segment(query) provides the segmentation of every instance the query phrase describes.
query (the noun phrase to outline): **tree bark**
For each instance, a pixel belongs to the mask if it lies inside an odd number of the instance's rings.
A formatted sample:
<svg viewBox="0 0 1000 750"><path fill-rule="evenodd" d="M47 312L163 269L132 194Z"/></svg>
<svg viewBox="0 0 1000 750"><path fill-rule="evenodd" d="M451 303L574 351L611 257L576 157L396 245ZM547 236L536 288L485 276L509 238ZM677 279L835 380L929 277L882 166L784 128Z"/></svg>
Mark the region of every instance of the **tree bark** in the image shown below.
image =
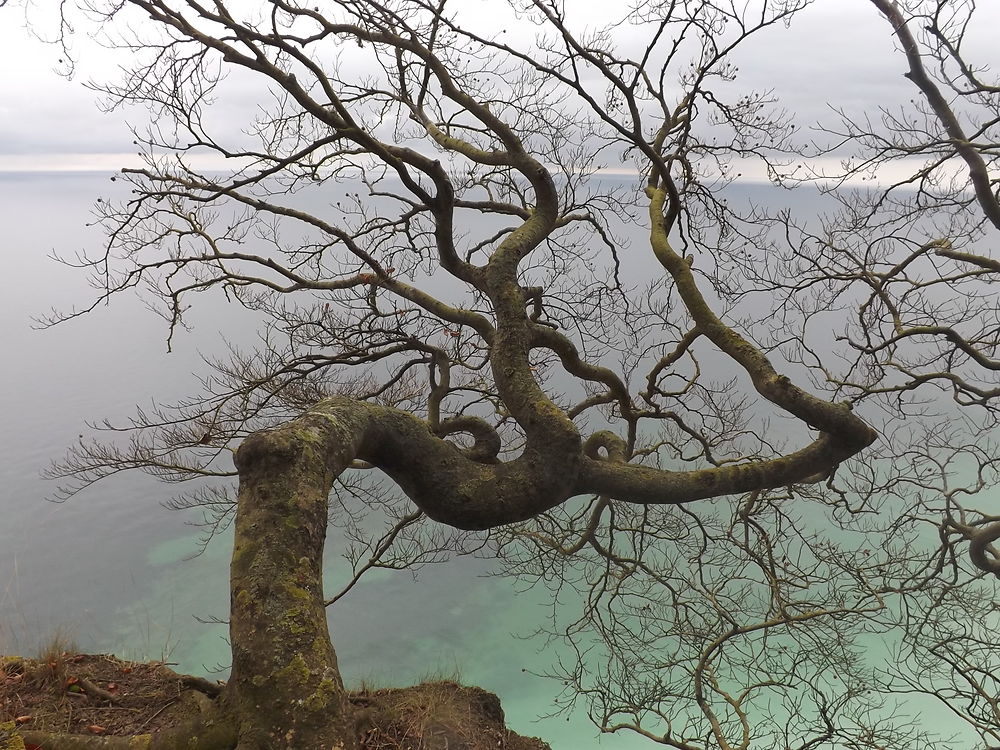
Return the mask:
<svg viewBox="0 0 1000 750"><path fill-rule="evenodd" d="M366 460L386 472L427 516L460 529L486 529L531 518L577 494L597 492L637 503L677 503L802 481L817 471L828 470L872 441L874 433L844 407L822 403L776 378L777 401L795 401L795 406L820 412L825 432L800 451L773 459L685 472L672 472L624 464L624 443L610 431L596 434L582 444L575 439L545 441L546 419L534 425L535 435L519 458L498 463L494 451L467 452L434 434L426 421L397 409L340 397L325 399L294 421L247 437L235 455L240 482L231 570L230 634L233 660L231 678L216 702L216 712L203 718L200 728L133 738L76 738L74 747L121 747L172 748L187 730L187 747L226 748L235 743L236 750L358 750L358 722L343 683L327 625L321 569L328 518L328 499L335 479L356 459ZM477 441L489 443L498 436L477 434Z"/></svg>
<svg viewBox="0 0 1000 750"><path fill-rule="evenodd" d="M578 449L572 459L564 462L565 445L540 446L507 463L476 462L454 445L433 434L425 421L399 410L344 398L329 398L286 425L249 436L236 453L240 487L231 575L232 676L223 697L238 722L239 750L290 747L312 750L352 750L358 746L353 718L326 625L321 570L327 520L327 502L334 480L356 457L373 463L395 480L415 504L434 519L459 528L488 528L529 518L578 494L596 490L641 502L675 503L802 481L817 471L828 470L872 441L875 434L845 408L822 403L827 428L840 435L824 434L801 451L767 461L688 472L668 472L601 460Z"/></svg>
<svg viewBox="0 0 1000 750"><path fill-rule="evenodd" d="M241 446L236 456L240 485L231 573L231 615L232 673L223 699L237 721L238 750L297 748L304 750L355 750L357 742L353 718L328 631L322 587L322 562L327 523L327 499L334 480L358 451L352 439L358 432L345 426L300 419L279 428L251 436Z"/></svg>

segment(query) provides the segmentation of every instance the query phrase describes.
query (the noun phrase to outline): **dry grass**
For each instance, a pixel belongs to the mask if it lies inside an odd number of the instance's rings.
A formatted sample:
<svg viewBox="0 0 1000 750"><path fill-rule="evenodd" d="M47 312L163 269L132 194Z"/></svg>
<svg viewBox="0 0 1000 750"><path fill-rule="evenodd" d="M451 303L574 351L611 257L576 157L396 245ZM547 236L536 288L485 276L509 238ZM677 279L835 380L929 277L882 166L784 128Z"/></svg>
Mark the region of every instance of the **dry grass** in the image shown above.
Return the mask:
<svg viewBox="0 0 1000 750"><path fill-rule="evenodd" d="M0 657L0 724L13 721L27 729L61 733L127 735L154 732L177 724L203 709L208 699L185 688L181 678L160 663L127 662L112 656L78 654L71 641L57 633L40 649L36 658ZM357 728L362 750L550 750L544 742L508 731L498 697L480 688L462 686L457 681L436 679L407 688L378 688L368 685L350 695L357 712Z"/></svg>
<svg viewBox="0 0 1000 750"><path fill-rule="evenodd" d="M0 657L0 723L14 721L28 729L40 731L91 734L126 735L154 731L188 717L199 708L177 676L160 663L139 663L124 661L111 656L78 654L67 640L50 639L38 658Z"/></svg>
<svg viewBox="0 0 1000 750"><path fill-rule="evenodd" d="M46 688L58 693L62 692L69 677L69 665L78 652L77 644L62 631L57 629L54 634L40 645L34 660L23 662L27 665L33 665L25 672L25 679L31 684L39 688Z"/></svg>
<svg viewBox="0 0 1000 750"><path fill-rule="evenodd" d="M463 686L453 681L433 681L406 688L382 689L367 693L357 692L352 697L352 702L367 711L367 721L362 733L363 750L547 750L548 746L541 741L516 735L506 728L499 700L495 695L479 688Z"/></svg>

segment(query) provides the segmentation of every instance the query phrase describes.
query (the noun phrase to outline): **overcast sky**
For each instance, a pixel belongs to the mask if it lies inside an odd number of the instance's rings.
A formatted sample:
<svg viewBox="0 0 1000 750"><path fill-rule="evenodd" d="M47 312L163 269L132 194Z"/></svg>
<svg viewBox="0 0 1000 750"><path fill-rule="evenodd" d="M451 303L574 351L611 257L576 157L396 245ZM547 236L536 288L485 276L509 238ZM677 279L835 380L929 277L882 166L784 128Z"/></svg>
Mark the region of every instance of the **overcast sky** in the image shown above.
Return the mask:
<svg viewBox="0 0 1000 750"><path fill-rule="evenodd" d="M72 81L57 75L61 50L32 39L24 27L24 12L15 7L0 9L0 164L0 170L113 169L123 166L134 151L123 113L105 114L98 110L97 95L82 84L89 78L114 78L116 56L89 43L84 35L74 41L81 68ZM790 30L778 27L757 38L740 61L742 79L748 87L774 89L787 108L804 128L822 119L831 120L829 105L856 111L872 111L880 104L906 101L915 94L902 76L906 62L894 50L889 27L867 0L820 0L797 17ZM1000 28L1000 2L991 0L981 12L978 27L983 33ZM494 0L461 0L481 14ZM594 8L596 0L566 0L570 7ZM994 47L980 43L980 48L992 54Z"/></svg>

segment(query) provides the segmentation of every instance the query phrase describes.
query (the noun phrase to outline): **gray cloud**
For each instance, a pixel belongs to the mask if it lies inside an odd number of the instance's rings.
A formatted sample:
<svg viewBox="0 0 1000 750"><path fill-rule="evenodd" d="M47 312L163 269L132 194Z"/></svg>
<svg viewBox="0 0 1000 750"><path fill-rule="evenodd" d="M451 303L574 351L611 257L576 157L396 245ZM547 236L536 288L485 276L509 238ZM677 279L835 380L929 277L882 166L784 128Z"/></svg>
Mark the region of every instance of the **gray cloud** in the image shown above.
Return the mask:
<svg viewBox="0 0 1000 750"><path fill-rule="evenodd" d="M768 30L742 48L737 62L742 73L737 85L757 89L772 89L802 128L835 119L829 107L843 108L854 114L875 111L879 105L905 104L916 93L902 75L906 63L895 49L888 25L867 0L820 0L797 17L789 30L781 27ZM82 66L73 82L56 75L60 50L32 39L26 30L14 24L0 23L0 69L17 73L0 77L0 163L3 155L128 153L134 149L126 121L143 122L143 112L104 114L98 110L98 95L81 85L90 76L98 79L115 77L115 54L80 40L77 52ZM236 79L228 85L229 96L211 111L212 123L221 132L236 133L246 127L261 94L254 82ZM1000 28L1000 3L983 8L979 29ZM970 42L973 55L986 53L989 43L985 33ZM8 7L0 12L16 20L17 14Z"/></svg>

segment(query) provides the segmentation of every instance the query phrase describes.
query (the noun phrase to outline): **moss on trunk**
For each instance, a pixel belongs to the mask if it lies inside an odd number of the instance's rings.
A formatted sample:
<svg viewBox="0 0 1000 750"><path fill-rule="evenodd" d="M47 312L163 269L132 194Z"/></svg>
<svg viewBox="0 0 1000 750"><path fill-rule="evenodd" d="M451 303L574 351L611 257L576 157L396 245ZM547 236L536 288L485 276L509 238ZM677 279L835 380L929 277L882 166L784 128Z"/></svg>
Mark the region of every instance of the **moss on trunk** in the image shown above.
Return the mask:
<svg viewBox="0 0 1000 750"><path fill-rule="evenodd" d="M327 498L334 479L343 467L331 464L331 447L314 426L297 421L279 429L254 435L243 444L237 458L241 479L231 571L231 611L230 630L233 654L232 675L223 699L237 721L240 750L293 747L305 750L355 750L357 743L353 717L329 635L323 598L322 564L327 522Z"/></svg>

